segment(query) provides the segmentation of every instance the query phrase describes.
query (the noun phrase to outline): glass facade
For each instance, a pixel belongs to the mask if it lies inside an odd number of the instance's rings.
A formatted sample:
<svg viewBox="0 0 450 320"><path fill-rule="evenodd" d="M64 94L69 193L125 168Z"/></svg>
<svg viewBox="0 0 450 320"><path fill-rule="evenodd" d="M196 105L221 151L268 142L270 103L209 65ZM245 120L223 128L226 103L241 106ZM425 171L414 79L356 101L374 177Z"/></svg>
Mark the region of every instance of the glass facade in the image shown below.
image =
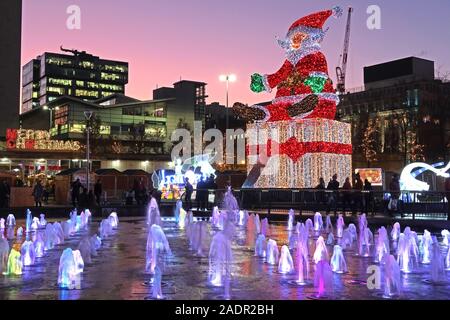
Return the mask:
<svg viewBox="0 0 450 320"><path fill-rule="evenodd" d="M125 86L128 82L128 64L124 62L104 60L92 55L82 52L74 51L74 56L51 53L46 53L34 60L30 62L23 67L23 97L22 113L43 105L64 95L73 96L85 100L94 100L118 93L125 94Z"/></svg>

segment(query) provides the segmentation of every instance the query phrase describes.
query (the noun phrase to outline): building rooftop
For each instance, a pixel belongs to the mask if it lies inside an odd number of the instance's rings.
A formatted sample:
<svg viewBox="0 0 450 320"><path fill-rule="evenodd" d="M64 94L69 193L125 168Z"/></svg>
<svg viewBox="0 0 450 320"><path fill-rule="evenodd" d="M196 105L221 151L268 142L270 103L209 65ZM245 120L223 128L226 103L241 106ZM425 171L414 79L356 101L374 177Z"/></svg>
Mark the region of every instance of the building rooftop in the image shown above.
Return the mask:
<svg viewBox="0 0 450 320"><path fill-rule="evenodd" d="M434 61L424 59L415 57L407 57L370 66L364 67L364 85L371 87L380 87L393 85L402 82L407 82L421 80L434 80Z"/></svg>

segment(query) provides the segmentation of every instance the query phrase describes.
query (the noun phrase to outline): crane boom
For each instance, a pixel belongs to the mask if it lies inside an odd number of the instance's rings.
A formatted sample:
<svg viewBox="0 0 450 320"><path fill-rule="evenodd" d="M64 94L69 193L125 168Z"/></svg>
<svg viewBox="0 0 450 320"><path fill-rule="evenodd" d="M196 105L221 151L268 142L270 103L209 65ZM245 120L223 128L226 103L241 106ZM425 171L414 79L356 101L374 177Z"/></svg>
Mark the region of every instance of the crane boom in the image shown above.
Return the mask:
<svg viewBox="0 0 450 320"><path fill-rule="evenodd" d="M343 52L341 56L341 65L336 68L337 82L337 90L339 94L345 93L345 87L346 73L348 58L349 44L350 40L351 22L351 16L353 11L353 7L349 7L345 35Z"/></svg>

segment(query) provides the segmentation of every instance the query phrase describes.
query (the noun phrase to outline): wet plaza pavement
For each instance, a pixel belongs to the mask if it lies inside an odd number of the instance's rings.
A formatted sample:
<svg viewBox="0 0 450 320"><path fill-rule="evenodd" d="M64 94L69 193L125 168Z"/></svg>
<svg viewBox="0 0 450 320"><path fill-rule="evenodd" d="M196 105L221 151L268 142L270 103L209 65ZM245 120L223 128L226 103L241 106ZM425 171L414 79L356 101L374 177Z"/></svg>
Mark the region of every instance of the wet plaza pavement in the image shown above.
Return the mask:
<svg viewBox="0 0 450 320"><path fill-rule="evenodd" d="M103 300L107 299L136 300L150 299L152 289L147 283L153 277L145 272L147 228L144 218L120 218L119 228L108 239L104 240L97 256L92 258L92 264L85 265L80 290L65 290L57 288L58 266L62 251L66 248L76 249L82 238L96 233L100 222L94 219L90 226L89 230L68 239L64 243L45 253L44 257L37 259L35 265L24 267L22 276L0 276L0 299L10 300L33 299L31 300L82 299ZM301 300L314 299L316 291L312 284L314 273L314 265L312 257L317 236L310 238L310 284L301 288L290 283L297 278L295 274L285 275L279 274L276 267L268 264L262 259L254 256L254 236L247 237L245 230L238 228L233 241L233 257L231 288L231 299L246 300L250 299L265 300ZM162 224L172 250L172 255L166 258L162 281L162 291L166 299L175 300L198 300L223 299L224 288L210 286L207 281L209 264L206 249L204 257L197 257L190 251L185 231L179 229L174 222L165 220ZM382 290L369 290L365 282L369 276L366 272L368 266L373 264L373 257L361 257L355 255L356 244L353 248L344 252L349 272L344 274L334 274L334 294L329 298L338 299L381 299ZM429 283L431 265L420 265L411 274L402 274L403 290L402 299L450 299L450 284L437 286ZM289 234L285 224L271 224L268 237L277 241L279 247L288 243ZM209 227L209 237L205 248L209 248L210 237L216 232ZM328 246L328 251L331 258L333 246ZM447 277L450 282L450 271L447 271ZM447 248L442 247L442 253L446 253ZM424 230L414 230L420 233Z"/></svg>

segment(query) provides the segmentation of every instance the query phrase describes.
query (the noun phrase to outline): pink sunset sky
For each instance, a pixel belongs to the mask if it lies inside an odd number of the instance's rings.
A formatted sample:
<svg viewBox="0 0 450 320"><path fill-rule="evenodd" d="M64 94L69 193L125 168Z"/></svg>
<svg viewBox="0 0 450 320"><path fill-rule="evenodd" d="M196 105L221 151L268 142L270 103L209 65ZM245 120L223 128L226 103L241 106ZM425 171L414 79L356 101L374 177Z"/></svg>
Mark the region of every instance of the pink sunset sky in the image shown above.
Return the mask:
<svg viewBox="0 0 450 320"><path fill-rule="evenodd" d="M22 65L43 52L59 52L60 45L86 51L103 58L127 61L130 65L129 83L126 89L127 95L141 99L151 99L153 89L157 86L169 86L180 79L202 81L207 82L208 102L225 102L225 85L217 80L220 74L235 73L239 81L230 85L230 104L235 102L254 103L269 100L274 94L255 94L249 90L250 74L255 73L274 73L284 62L284 54L274 37L283 37L292 23L299 18L314 12L331 8L337 4L343 6L345 14L339 19L330 18L326 24L330 29L322 45L323 51L328 58L330 76L335 80L335 69L342 51L346 19L346 8L351 5L354 9L347 80L347 88L362 86L363 82L362 70L364 66L409 56L416 56L435 61L436 68L443 74L450 69L450 18L450 0L409 1L405 0L347 1L256 0L208 0L94 0L23 0L23 20ZM66 26L67 15L66 10L69 5L78 5L81 9L81 30L69 30ZM365 24L369 16L366 12L368 5L377 4L381 10L381 30L369 30Z"/></svg>

